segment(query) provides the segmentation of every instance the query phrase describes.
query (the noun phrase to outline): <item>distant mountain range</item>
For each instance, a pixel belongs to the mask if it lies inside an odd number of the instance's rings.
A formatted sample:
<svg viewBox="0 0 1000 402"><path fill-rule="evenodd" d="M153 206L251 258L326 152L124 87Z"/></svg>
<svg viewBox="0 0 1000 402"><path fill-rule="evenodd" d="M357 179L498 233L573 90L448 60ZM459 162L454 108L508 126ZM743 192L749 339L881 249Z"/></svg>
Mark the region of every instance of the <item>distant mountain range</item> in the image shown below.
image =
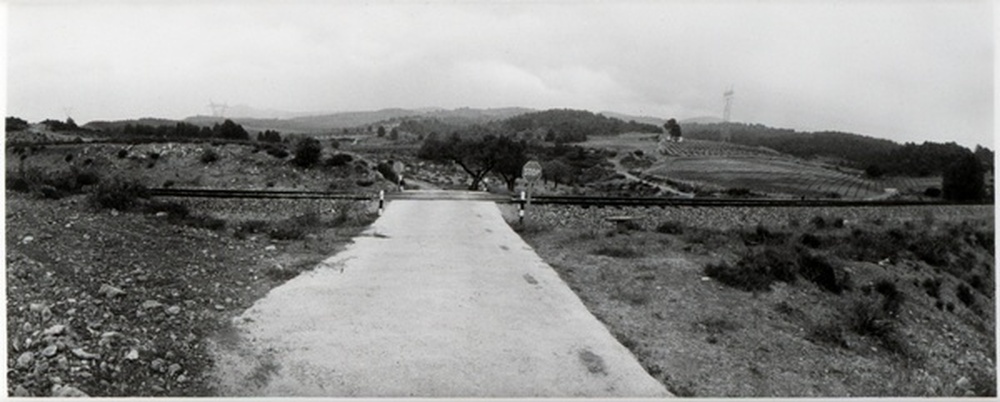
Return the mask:
<svg viewBox="0 0 1000 402"><path fill-rule="evenodd" d="M447 120L459 119L473 123L494 120L499 120L533 111L532 109L511 107L487 109L461 108L449 110L440 108L406 109L396 108L366 111L342 112L282 118L266 118L226 116L191 116L182 121L199 125L209 125L229 119L240 124L249 130L273 130L293 132L316 133L346 128L361 127L411 117L437 118Z"/></svg>

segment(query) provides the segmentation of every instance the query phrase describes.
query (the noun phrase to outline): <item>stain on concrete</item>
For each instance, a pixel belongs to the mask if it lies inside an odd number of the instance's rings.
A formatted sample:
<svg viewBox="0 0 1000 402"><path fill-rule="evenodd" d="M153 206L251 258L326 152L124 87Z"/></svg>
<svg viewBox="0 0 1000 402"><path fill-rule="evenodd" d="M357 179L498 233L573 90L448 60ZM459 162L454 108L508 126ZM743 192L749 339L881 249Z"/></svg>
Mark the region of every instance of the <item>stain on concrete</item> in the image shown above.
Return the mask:
<svg viewBox="0 0 1000 402"><path fill-rule="evenodd" d="M579 360L587 369L591 374L598 374L607 375L606 368L603 358L587 349L583 349L578 352Z"/></svg>
<svg viewBox="0 0 1000 402"><path fill-rule="evenodd" d="M529 274L525 274L523 277L528 283L534 285L538 284L538 282L533 276Z"/></svg>
<svg viewBox="0 0 1000 402"><path fill-rule="evenodd" d="M500 245L499 248L506 251L509 251L509 247L508 247L504 245Z"/></svg>

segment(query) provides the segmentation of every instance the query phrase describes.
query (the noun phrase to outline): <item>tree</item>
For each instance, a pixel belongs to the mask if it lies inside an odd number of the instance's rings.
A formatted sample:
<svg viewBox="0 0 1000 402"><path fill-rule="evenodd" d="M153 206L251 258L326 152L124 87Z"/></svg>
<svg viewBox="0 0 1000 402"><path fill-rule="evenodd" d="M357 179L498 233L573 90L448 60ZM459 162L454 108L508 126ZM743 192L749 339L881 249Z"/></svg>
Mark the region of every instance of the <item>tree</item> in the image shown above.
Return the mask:
<svg viewBox="0 0 1000 402"><path fill-rule="evenodd" d="M386 133L384 126L382 126L380 125L377 130L377 136L380 137L384 137Z"/></svg>
<svg viewBox="0 0 1000 402"><path fill-rule="evenodd" d="M21 131L26 129L29 127L29 123L25 120L21 119L17 117L8 116L6 119L6 131L8 132Z"/></svg>
<svg viewBox="0 0 1000 402"><path fill-rule="evenodd" d="M961 157L946 168L942 180L942 197L948 200L959 201L980 201L986 197L986 192L984 178L984 168L980 160L975 154L969 152Z"/></svg>
<svg viewBox="0 0 1000 402"><path fill-rule="evenodd" d="M885 173L883 169L878 165L872 164L865 169L865 173L868 177L876 179L882 177Z"/></svg>
<svg viewBox="0 0 1000 402"><path fill-rule="evenodd" d="M219 137L227 139L242 140L248 140L250 139L249 135L242 126L233 122L232 120L226 119L221 126L216 125L212 130L217 132Z"/></svg>
<svg viewBox="0 0 1000 402"><path fill-rule="evenodd" d="M514 141L508 137L499 136L492 134L482 134L490 130L475 126L470 129L473 133L468 140L460 137L457 132L442 141L435 135L430 136L426 139L418 152L418 157L427 160L455 163L471 176L472 180L469 188L473 190L478 188L484 177L503 163L502 176L510 188L514 187L511 183L519 175L519 171L515 174L512 167L520 161L516 169L520 169L526 159L524 155L526 147L523 143Z"/></svg>
<svg viewBox="0 0 1000 402"><path fill-rule="evenodd" d="M391 132L390 130L389 138L394 141L399 139L399 133L397 129L398 128L392 128Z"/></svg>
<svg viewBox="0 0 1000 402"><path fill-rule="evenodd" d="M504 181L509 191L514 191L514 187L516 183L516 179L521 177L524 165L528 160L526 152L527 146L524 140L516 141L507 136L500 136L493 145L493 152L498 161L493 171Z"/></svg>
<svg viewBox="0 0 1000 402"><path fill-rule="evenodd" d="M307 137L301 139L296 145L295 156L292 162L299 167L308 168L314 166L320 159L322 148L319 141L314 138Z"/></svg>

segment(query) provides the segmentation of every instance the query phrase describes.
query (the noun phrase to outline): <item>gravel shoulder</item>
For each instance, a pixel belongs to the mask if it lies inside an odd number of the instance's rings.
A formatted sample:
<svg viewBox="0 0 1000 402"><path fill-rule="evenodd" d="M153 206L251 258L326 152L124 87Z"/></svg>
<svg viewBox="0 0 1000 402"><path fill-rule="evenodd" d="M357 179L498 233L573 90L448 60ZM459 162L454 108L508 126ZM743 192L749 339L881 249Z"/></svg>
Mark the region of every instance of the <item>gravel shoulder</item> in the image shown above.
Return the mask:
<svg viewBox="0 0 1000 402"><path fill-rule="evenodd" d="M492 202L395 200L389 204L384 215L350 246L312 270L275 289L235 320L234 332L211 347L218 363L216 372L223 395L380 397L389 396L444 397L590 397L609 396L646 397L670 395L584 306L560 278L507 225Z"/></svg>

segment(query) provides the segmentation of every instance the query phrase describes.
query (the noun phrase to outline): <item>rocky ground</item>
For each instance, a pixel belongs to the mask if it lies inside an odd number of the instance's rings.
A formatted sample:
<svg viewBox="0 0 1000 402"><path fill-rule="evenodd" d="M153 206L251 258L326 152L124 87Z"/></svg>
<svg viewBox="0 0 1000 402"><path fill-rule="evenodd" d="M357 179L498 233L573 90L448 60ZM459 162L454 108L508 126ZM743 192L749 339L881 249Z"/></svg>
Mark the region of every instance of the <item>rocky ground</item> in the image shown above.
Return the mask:
<svg viewBox="0 0 1000 402"><path fill-rule="evenodd" d="M173 220L169 214L94 210L84 194L49 201L20 193L6 192L6 244L8 393L13 396L212 396L212 380L205 375L212 362L206 352L206 338L225 335L231 319L271 289L333 253L372 219L369 206L353 207L345 220L330 221L344 205L320 201L200 201L191 203L191 214L202 214L195 221ZM270 236L265 228L278 225L278 220L305 214L328 223L310 228L304 236Z"/></svg>

